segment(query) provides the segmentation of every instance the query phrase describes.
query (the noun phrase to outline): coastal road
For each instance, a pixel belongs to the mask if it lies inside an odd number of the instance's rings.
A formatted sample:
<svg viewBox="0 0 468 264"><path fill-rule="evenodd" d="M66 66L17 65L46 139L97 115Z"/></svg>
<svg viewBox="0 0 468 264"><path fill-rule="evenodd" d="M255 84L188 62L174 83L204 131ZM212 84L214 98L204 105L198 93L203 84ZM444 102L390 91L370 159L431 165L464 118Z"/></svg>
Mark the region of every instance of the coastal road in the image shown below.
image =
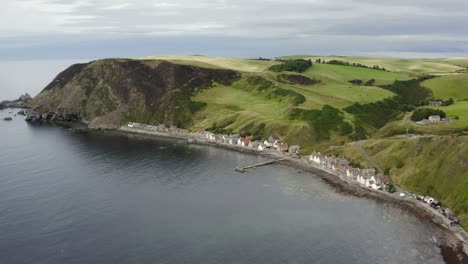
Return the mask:
<svg viewBox="0 0 468 264"><path fill-rule="evenodd" d="M356 145L366 158L372 166L374 166L379 172L383 174L384 173L383 171L378 165L368 154L363 148L362 146L366 141L367 140L363 140L356 142Z"/></svg>

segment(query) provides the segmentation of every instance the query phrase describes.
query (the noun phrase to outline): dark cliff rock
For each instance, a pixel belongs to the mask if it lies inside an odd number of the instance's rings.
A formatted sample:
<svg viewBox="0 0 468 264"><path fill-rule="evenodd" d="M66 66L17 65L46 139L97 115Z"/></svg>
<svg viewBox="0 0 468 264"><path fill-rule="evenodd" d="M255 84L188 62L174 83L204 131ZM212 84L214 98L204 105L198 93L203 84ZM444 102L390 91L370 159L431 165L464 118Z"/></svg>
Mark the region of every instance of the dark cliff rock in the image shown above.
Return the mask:
<svg viewBox="0 0 468 264"><path fill-rule="evenodd" d="M190 125L192 114L203 105L191 101L191 96L199 89L206 89L218 84L229 85L240 77L239 73L229 70L203 68L187 65L182 65L160 60L143 60L107 59L71 66L60 74L37 96L29 104L35 110L28 114L27 120L50 120L71 121L88 120L91 126L99 128L116 127L127 121L132 121L146 123L163 123L184 126Z"/></svg>

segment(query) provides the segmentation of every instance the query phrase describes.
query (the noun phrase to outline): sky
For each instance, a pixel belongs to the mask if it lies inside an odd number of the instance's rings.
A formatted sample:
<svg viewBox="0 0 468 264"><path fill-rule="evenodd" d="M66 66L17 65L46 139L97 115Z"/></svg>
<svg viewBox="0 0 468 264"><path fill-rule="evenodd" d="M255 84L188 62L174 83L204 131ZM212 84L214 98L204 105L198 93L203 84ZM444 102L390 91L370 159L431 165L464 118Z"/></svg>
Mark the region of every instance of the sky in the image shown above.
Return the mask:
<svg viewBox="0 0 468 264"><path fill-rule="evenodd" d="M52 0L2 0L0 11L0 63L45 61L50 65L51 61L56 61L58 65L65 61L79 61L112 57L136 57L160 54L203 55L213 56L242 57L276 56L298 54L337 55L360 55L378 57L426 58L431 57L468 57L468 14L468 1L463 0L264 0ZM7 82L0 77L0 89Z"/></svg>

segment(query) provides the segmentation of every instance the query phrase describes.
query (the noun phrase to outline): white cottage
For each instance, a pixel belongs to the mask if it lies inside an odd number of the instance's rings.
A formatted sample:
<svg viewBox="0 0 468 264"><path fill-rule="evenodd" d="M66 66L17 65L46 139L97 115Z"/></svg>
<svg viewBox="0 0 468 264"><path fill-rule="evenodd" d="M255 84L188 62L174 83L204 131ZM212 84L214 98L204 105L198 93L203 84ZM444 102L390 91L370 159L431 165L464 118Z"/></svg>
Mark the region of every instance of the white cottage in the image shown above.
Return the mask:
<svg viewBox="0 0 468 264"><path fill-rule="evenodd" d="M268 147L263 143L261 143L259 144L257 149L260 151L266 150Z"/></svg>

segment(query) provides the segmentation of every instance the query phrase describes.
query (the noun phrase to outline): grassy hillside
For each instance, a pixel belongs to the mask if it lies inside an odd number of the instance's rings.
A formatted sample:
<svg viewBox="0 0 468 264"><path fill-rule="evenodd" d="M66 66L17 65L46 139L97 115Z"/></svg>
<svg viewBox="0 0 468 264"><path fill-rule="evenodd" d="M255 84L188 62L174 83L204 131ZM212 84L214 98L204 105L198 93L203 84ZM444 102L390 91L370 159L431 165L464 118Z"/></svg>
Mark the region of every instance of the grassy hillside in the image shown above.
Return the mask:
<svg viewBox="0 0 468 264"><path fill-rule="evenodd" d="M154 59L171 61L171 62L179 64L199 66L199 67L220 68L227 69L245 72L262 72L274 65L280 64L279 62L269 61L262 61L250 59L232 58L217 57L195 56L187 56L165 55L159 55L155 56L149 56L140 59L151 60L156 60Z"/></svg>
<svg viewBox="0 0 468 264"><path fill-rule="evenodd" d="M310 58L314 60L319 58L324 59L327 61L332 60L337 60L346 61L352 63L359 63L371 67L375 65L378 65L394 72L399 72L413 75L414 76L424 74L439 74L443 75L465 70L468 63L467 59L450 60L446 59L402 59L380 58L351 57L345 56L316 56L300 55L298 56L291 56L295 58Z"/></svg>
<svg viewBox="0 0 468 264"><path fill-rule="evenodd" d="M358 102L373 102L394 96L392 92L378 87L366 86L357 86L337 81L323 80L319 83L310 85L292 84L278 81L278 75L283 73L266 72L259 74L244 74L243 78L230 86L219 86L199 92L191 99L196 102L206 104L204 108L195 115L194 126L208 128L215 125L228 131L243 132L256 132L260 136L267 137L272 134L277 134L285 138L291 143L300 144L307 149L313 149L314 145L322 143L318 141L317 128L312 124L313 120L306 120L291 118L291 112L298 108L308 111L314 110L319 111L325 106L330 106L339 110ZM347 140L346 135L340 135L336 129L328 136L324 136L331 141L336 142ZM275 92L279 90L304 98L296 105L290 96L278 96ZM342 112L343 120L352 123L353 117ZM329 134L322 131L320 135ZM321 128L327 125L320 125Z"/></svg>
<svg viewBox="0 0 468 264"><path fill-rule="evenodd" d="M116 59L102 60L73 66L60 74L31 102L31 106L47 118L64 117L74 114L90 121L91 127L98 128L118 127L128 121L152 124L164 123L185 128L203 128L218 133L236 133L253 135L258 139L276 135L291 144L300 144L305 155L314 150L329 150L362 163L366 162L352 141L362 139L370 139L365 147L383 168L389 169L393 180L413 192L434 195L459 213L464 221L468 222L467 193L468 141L464 130L468 130L468 101L461 100L467 97L468 73L454 74L463 70L464 60L417 60L377 59L354 57L319 57L328 60L334 59L371 66L385 67L393 72L353 66L314 63L298 70L290 65L305 65L303 60L286 63L275 61L263 61L247 59L194 56L174 56L166 55L127 60ZM460 118L449 123L419 125L409 119L411 112L430 97L442 99L453 97L455 104L440 108L451 118ZM406 139L395 135L404 135L408 129L412 133L431 136L426 138ZM417 77L430 74L453 74L421 82L425 79ZM361 85L351 84L351 80L362 80Z"/></svg>
<svg viewBox="0 0 468 264"><path fill-rule="evenodd" d="M431 195L441 200L444 205L454 210L459 216L465 229L468 228L468 136L457 136L448 136L420 137L411 139L407 139L403 137L398 137L375 140L370 140L364 144L364 148L381 167L390 171L390 178L399 185L411 192L422 195ZM353 142L346 145L339 150L333 150L342 155L365 164L366 161Z"/></svg>
<svg viewBox="0 0 468 264"><path fill-rule="evenodd" d="M461 67L468 68L468 58L454 58L450 59L445 59L444 61L450 64L456 65Z"/></svg>
<svg viewBox="0 0 468 264"><path fill-rule="evenodd" d="M461 121L461 120L448 123L441 123L421 125L414 122L410 120L411 113L408 113L401 119L389 122L383 127L379 129L376 133L372 135L372 138L384 138L393 136L398 135L402 135L406 134L407 129L411 133L422 135L441 135L439 136L454 134L462 133L466 126L461 125L461 124L457 122Z"/></svg>
<svg viewBox="0 0 468 264"><path fill-rule="evenodd" d="M407 75L403 74L358 67L337 65L315 63L314 66L304 73L305 75L319 79L323 81L346 82L356 79L367 81L371 79L376 79L375 85L389 84L396 80L407 80L412 79Z"/></svg>
<svg viewBox="0 0 468 264"><path fill-rule="evenodd" d="M468 99L468 72L463 74L450 75L434 78L423 82L423 85L431 89L434 94L434 98L439 99L445 99L452 98L456 100L463 100Z"/></svg>
<svg viewBox="0 0 468 264"><path fill-rule="evenodd" d="M447 114L447 117L452 119L452 122L450 122L450 125L454 127L461 128L468 128L468 101L456 101L455 103L449 106L433 107L429 107L427 108L439 109L443 111Z"/></svg>

